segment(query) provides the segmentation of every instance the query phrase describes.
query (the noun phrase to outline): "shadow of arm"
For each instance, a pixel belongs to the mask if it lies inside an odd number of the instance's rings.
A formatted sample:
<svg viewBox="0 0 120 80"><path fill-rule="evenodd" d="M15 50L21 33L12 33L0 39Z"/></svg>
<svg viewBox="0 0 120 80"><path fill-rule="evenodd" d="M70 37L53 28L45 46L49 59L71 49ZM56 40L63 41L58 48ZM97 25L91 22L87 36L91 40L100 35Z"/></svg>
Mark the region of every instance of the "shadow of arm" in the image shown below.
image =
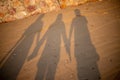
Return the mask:
<svg viewBox="0 0 120 80"><path fill-rule="evenodd" d="M34 49L32 53L28 58L28 61L32 59L37 56L37 54L41 46L44 42L46 37L46 32L45 34L40 41L37 42L39 43L37 43L35 48Z"/></svg>
<svg viewBox="0 0 120 80"><path fill-rule="evenodd" d="M65 27L63 27L62 32L63 39L64 43L64 45L68 54L70 61L71 61L70 48L70 42L68 38L67 37Z"/></svg>

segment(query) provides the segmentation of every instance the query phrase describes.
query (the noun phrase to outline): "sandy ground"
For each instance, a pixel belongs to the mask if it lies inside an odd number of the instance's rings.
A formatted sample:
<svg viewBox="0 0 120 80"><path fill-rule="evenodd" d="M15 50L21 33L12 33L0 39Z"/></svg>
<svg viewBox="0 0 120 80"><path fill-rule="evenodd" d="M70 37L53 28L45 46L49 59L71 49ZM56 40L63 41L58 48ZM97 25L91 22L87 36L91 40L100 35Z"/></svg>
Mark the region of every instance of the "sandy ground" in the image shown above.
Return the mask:
<svg viewBox="0 0 120 80"><path fill-rule="evenodd" d="M1 80L120 80L120 24L120 0L103 0L105 1L98 2L88 3L84 5L76 7L69 7L60 11L47 13L48 14L35 15L25 19L19 20L13 22L5 23L0 24L0 76Z"/></svg>

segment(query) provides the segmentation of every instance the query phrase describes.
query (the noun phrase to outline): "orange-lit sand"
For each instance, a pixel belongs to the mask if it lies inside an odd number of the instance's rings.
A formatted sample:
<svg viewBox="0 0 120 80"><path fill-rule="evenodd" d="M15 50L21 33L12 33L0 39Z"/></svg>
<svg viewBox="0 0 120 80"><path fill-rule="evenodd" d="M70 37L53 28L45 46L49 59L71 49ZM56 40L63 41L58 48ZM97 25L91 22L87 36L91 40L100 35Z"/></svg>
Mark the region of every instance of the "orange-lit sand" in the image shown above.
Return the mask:
<svg viewBox="0 0 120 80"><path fill-rule="evenodd" d="M76 7L69 7L58 12L52 12L45 14L32 16L26 19L18 20L13 22L0 24L0 65L1 73L6 80L16 80L14 79L21 80L100 80L98 79L105 80L119 80L120 72L120 14L120 0L106 0L99 2L88 3L84 5Z"/></svg>

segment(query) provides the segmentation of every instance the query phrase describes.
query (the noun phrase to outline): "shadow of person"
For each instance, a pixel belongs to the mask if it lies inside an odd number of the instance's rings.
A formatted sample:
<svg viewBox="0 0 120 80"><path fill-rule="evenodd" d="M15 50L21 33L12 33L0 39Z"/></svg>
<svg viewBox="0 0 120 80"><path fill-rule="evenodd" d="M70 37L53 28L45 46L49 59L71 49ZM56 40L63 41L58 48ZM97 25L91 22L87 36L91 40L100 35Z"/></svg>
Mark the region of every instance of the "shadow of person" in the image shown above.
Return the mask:
<svg viewBox="0 0 120 80"><path fill-rule="evenodd" d="M42 38L39 42L39 43L34 50L33 53L34 54L38 53L38 51L40 47L44 42L44 41L46 42L45 45L44 49L38 62L37 66L38 70L36 75L35 80L54 80L55 75L58 62L59 62L60 56L60 51L61 39L61 37L66 45L68 41L68 40L66 35L64 22L62 20L62 14L59 14L56 19L54 23L50 26ZM68 52L70 51L68 50L70 49L66 48Z"/></svg>
<svg viewBox="0 0 120 80"><path fill-rule="evenodd" d="M41 19L43 18L44 14L42 14L36 21L35 23L34 23L29 27L28 28L24 33L23 35L16 45L17 46L14 46L13 50L11 50L10 54L11 54L8 58L6 62L4 64L0 70L2 71L0 72L3 79L4 80L16 80L17 77L21 69L28 54L29 50L30 49L34 39L36 32L39 36L40 35L39 31L41 31L43 25L43 21Z"/></svg>
<svg viewBox="0 0 120 80"><path fill-rule="evenodd" d="M74 30L74 55L76 59L77 65L77 72L78 80L99 80L100 78L100 74L97 66L97 62L99 58L99 57L94 46L91 41L90 36L88 29L87 24L88 23L86 18L84 16L80 15L80 11L77 9L74 11L76 16L75 17L72 22L69 35L70 41L71 39L72 33Z"/></svg>

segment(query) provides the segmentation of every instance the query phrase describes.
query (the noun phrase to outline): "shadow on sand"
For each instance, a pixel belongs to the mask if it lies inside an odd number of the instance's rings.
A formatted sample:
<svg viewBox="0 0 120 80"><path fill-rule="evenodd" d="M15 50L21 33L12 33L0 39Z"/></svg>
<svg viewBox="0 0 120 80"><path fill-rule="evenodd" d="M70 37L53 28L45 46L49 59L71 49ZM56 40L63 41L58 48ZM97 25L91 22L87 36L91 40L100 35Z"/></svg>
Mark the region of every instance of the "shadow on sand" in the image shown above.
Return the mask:
<svg viewBox="0 0 120 80"><path fill-rule="evenodd" d="M58 15L54 23L51 25L50 26L42 38L39 41L40 31L41 31L43 26L43 21L40 19L42 19L44 15L41 15L38 20L29 27L24 33L22 37L17 44L9 57L1 69L1 72L0 72L3 78L3 80L16 80L17 77L25 61L31 47L36 34L38 35L37 40L37 44L34 49L31 55L29 56L28 61L32 59L37 56L38 53L39 55L39 50L43 43L45 42L45 46L37 64L37 70L38 68L36 75L35 80L54 80L58 63L60 59L61 43L61 39L63 39L67 53L69 53L69 57L71 58L70 55L70 51L69 47L70 47L71 38L74 38L74 54L77 64L77 72L78 80L98 80L100 79L100 75L99 70L97 64L98 59L99 61L99 57L94 46L91 41L88 29L87 24L88 23L86 18L80 14L80 12L77 8L75 11L75 15L76 15L72 22L69 34L69 38L67 38L66 34L65 25L62 19L62 14L58 14ZM72 37L73 32L74 32L74 36ZM73 59L69 59L71 60ZM64 77L63 75L62 77Z"/></svg>
<svg viewBox="0 0 120 80"><path fill-rule="evenodd" d="M58 15L55 21L49 28L46 32L45 34L39 42L37 46L35 48L32 55L31 56L30 55L31 59L37 55L38 51L40 48L42 44L42 42L43 44L45 40L46 42L44 49L37 65L38 70L36 76L35 80L54 80L57 66L60 58L60 52L61 38L62 38L65 44L67 44L68 40L66 35L64 22L62 20L62 14L58 14ZM66 46L68 45L65 45L65 47L68 52L70 51L68 47Z"/></svg>
<svg viewBox="0 0 120 80"><path fill-rule="evenodd" d="M40 31L42 30L43 23L41 19L43 18L44 14L41 15L40 15L38 19L37 19L35 23L34 23L29 27L28 28L24 33L20 40L18 42L14 47L15 48L11 48L14 50L11 50L10 54L11 54L8 58L6 62L4 64L0 70L0 74L2 78L2 80L16 80L17 77L24 63L30 49L33 42L34 38L36 34L36 31L38 36L40 35Z"/></svg>
<svg viewBox="0 0 120 80"><path fill-rule="evenodd" d="M99 70L97 64L98 59L99 61L99 57L93 44L92 43L91 38L90 40L90 35L88 34L90 34L88 30L87 23L88 23L86 18L79 13L81 12L77 9L75 10L74 11L76 16L73 20L71 26L69 36L69 37L71 41L72 32L74 31L74 55L76 59L77 65L77 72L78 80L98 80L100 79L100 75Z"/></svg>

